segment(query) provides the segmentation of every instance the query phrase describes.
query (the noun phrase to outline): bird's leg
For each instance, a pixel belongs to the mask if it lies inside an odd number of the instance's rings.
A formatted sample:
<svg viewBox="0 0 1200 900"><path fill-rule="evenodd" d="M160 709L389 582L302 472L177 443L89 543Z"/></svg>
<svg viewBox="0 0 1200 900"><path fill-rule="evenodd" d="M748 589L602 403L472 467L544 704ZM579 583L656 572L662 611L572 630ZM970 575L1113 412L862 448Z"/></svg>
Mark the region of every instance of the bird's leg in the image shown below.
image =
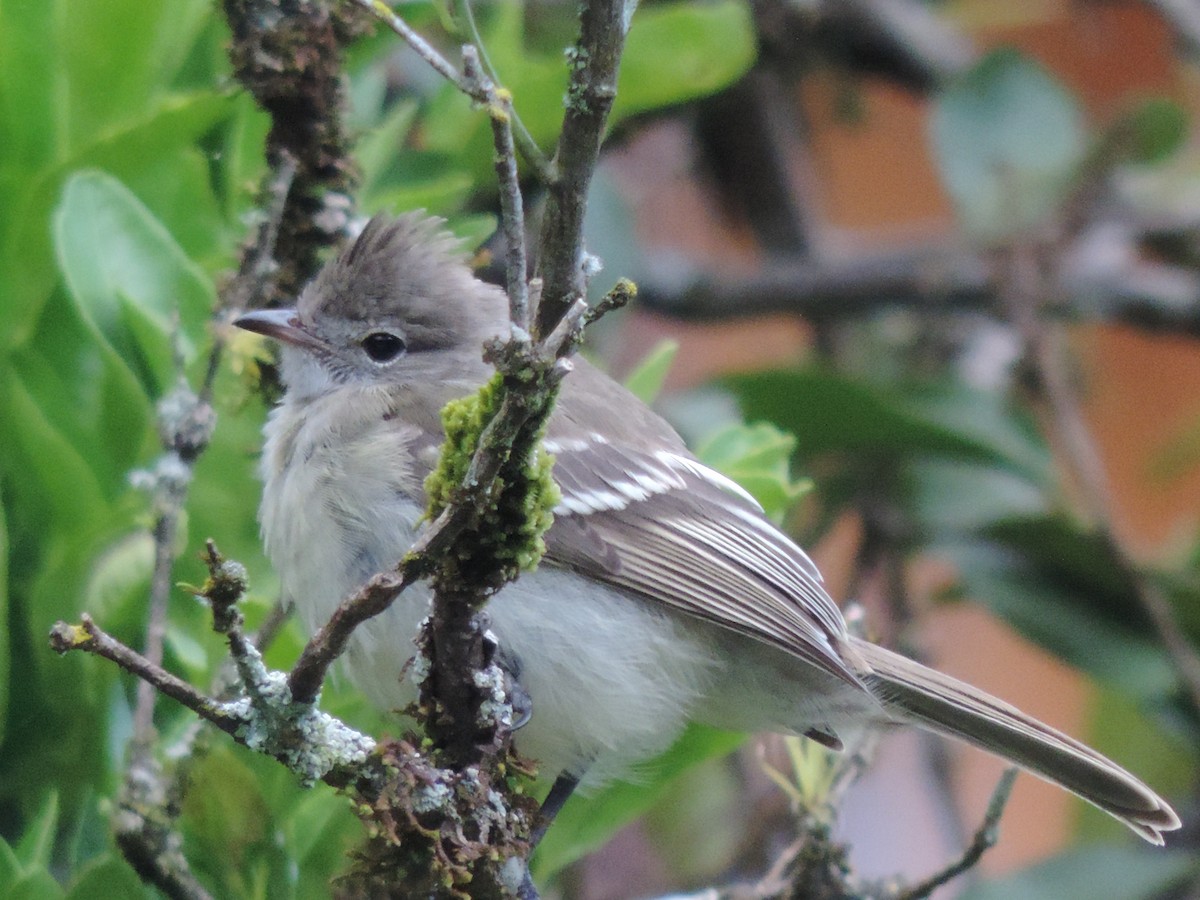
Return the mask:
<svg viewBox="0 0 1200 900"><path fill-rule="evenodd" d="M542 804L539 813L539 822L531 837L531 848L536 848L555 819L579 783L580 777L563 772L559 774Z"/></svg>
<svg viewBox="0 0 1200 900"><path fill-rule="evenodd" d="M532 834L530 844L530 853L536 848L555 819L579 783L580 777L563 772L556 778L539 811L539 822ZM532 880L530 872L526 869L524 880L517 894L518 900L539 900L540 896Z"/></svg>

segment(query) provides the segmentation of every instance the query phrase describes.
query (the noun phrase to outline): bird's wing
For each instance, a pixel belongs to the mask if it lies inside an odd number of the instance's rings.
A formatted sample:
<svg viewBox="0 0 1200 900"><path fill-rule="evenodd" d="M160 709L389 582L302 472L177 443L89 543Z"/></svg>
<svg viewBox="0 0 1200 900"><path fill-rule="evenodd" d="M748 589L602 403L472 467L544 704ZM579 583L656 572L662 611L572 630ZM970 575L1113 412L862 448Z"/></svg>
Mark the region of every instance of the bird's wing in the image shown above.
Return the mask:
<svg viewBox="0 0 1200 900"><path fill-rule="evenodd" d="M554 476L563 493L554 524L546 536L549 560L781 648L857 686L861 682L841 654L846 631L843 616L824 589L820 573L804 551L766 519L755 501L733 482L694 459L682 448L643 450L581 427L556 428L553 419L545 448L556 456Z"/></svg>

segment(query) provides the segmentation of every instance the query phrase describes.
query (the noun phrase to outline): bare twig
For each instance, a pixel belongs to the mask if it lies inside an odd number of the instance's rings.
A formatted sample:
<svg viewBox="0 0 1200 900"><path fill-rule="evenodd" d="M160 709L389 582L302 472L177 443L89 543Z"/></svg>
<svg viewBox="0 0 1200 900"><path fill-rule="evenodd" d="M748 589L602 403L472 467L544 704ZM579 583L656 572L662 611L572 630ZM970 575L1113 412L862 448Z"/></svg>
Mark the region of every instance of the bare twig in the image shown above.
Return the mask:
<svg viewBox="0 0 1200 900"><path fill-rule="evenodd" d="M145 682L151 684L158 692L170 697L225 732L233 735L240 724L221 704L205 696L188 683L110 636L97 625L88 614L84 614L79 625L72 625L62 622L56 624L50 634L50 645L56 652L83 651L108 659Z"/></svg>
<svg viewBox="0 0 1200 900"><path fill-rule="evenodd" d="M506 245L506 289L509 300L511 322L526 333L530 330L529 297L524 212L513 140L513 110L511 94L499 88L480 68L477 47L463 47L464 72L468 80L487 98L486 107L493 132L501 214L501 225Z"/></svg>
<svg viewBox="0 0 1200 900"><path fill-rule="evenodd" d="M550 184L557 180L558 174L552 162L546 158L519 116L513 112L512 119L515 145L522 157L543 184ZM486 72L493 82L500 83L501 79L490 60L475 20L472 3L468 0L460 0L458 6L467 25L470 38L478 52Z"/></svg>
<svg viewBox="0 0 1200 900"><path fill-rule="evenodd" d="M1060 328L1039 316L1049 291L1043 268L1034 246L1020 241L1004 254L1007 274L1003 287L1007 308L1028 349L1029 356L1039 376L1046 403L1062 441L1063 459L1078 485L1086 511L1128 582L1133 586L1135 598L1152 623L1177 672L1195 710L1200 713L1200 656L1177 623L1169 602L1155 583L1139 568L1113 529L1113 507L1106 469L1098 447L1086 423L1070 376Z"/></svg>
<svg viewBox="0 0 1200 900"><path fill-rule="evenodd" d="M154 752L157 736L152 717L159 692L153 682L142 676L138 683L128 764L113 815L114 836L123 854L143 879L175 898L200 898L208 896L189 869L173 826L170 796L161 765ZM158 404L158 425L164 452L151 471L136 474L135 481L151 488L156 515L153 531L155 554L147 618L144 661L147 671L161 674L167 618L178 531L196 459L208 445L215 423L215 414L207 399L194 394L180 373L177 386ZM132 660L86 616L81 626L52 633L52 645L61 652L69 647L62 641L69 637L103 655L113 653L128 661ZM219 339L210 354L210 372L219 353ZM176 365L181 374L184 362L177 348Z"/></svg>
<svg viewBox="0 0 1200 900"><path fill-rule="evenodd" d="M383 612L409 586L428 572L429 564L426 554L430 544L447 527L440 518L419 540L396 572L386 572L375 575L352 595L341 602L335 612L308 642L289 676L289 686L295 702L306 703L314 702L321 689L329 668L344 651L355 629L363 622Z"/></svg>
<svg viewBox="0 0 1200 900"><path fill-rule="evenodd" d="M174 830L174 796L181 786L168 778L154 752L157 735L152 722L156 699L161 691L180 700L178 679L166 680L161 666L179 523L186 502L195 462L207 447L216 421L210 400L228 332L220 326L221 314L233 304L246 305L269 294L275 271L274 248L283 209L297 166L286 152L268 187L269 206L255 243L244 255L239 274L223 291L213 318L217 321L201 390L194 394L181 374L176 388L159 403L158 418L164 453L151 472L137 476L152 489L157 513L154 528L155 559L148 609L144 656L134 654L104 634L88 618L71 633L84 638L81 646L103 655L114 654L119 665L140 665L129 763L113 819L114 835L124 855L144 879L171 897L195 899L208 896L190 871L180 848L180 838ZM211 711L213 702L192 691L187 701ZM177 367L182 374L184 361L177 359Z"/></svg>
<svg viewBox="0 0 1200 900"><path fill-rule="evenodd" d="M570 52L571 68L565 116L555 158L561 177L550 186L541 233L539 264L544 287L534 331L536 335L548 334L573 302L584 295L587 269L582 234L588 187L595 168L608 117L616 93L618 69L628 24L626 17L628 5L622 0L596 0L581 5L579 39Z"/></svg>
<svg viewBox="0 0 1200 900"><path fill-rule="evenodd" d="M274 279L279 271L279 264L276 258L276 246L287 201L296 176L297 166L295 158L288 151L281 151L279 161L264 186L262 201L263 210L253 241L244 247L238 271L235 277L223 290L219 299L217 313L229 310L239 312L264 306L272 295Z"/></svg>
<svg viewBox="0 0 1200 900"><path fill-rule="evenodd" d="M1001 316L1004 311L999 281L989 262L976 253L931 249L834 262L805 259L772 261L749 275L698 272L689 279L655 277L653 271L639 281L641 307L682 319L722 320L785 313L820 321L838 322L869 316L888 309L910 309L919 313L970 312ZM1122 321L1139 328L1200 336L1200 317L1189 297L1200 300L1200 291L1187 288L1200 281L1183 267L1139 261L1122 272L1083 272L1058 286L1063 300L1046 305L1044 312L1057 318L1098 318ZM1131 229L1130 240L1137 240L1138 232Z"/></svg>
<svg viewBox="0 0 1200 900"><path fill-rule="evenodd" d="M461 73L414 29L381 0L352 0L402 38L409 47L438 73L464 93L480 102L485 102L485 98L473 92L467 78Z"/></svg>
<svg viewBox="0 0 1200 900"><path fill-rule="evenodd" d="M985 852L995 845L999 835L998 826L1019 771L1016 767L1010 767L1003 773L990 799L984 819L966 850L957 861L924 881L896 895L894 900L921 900L931 895L933 891L976 866Z"/></svg>
<svg viewBox="0 0 1200 900"><path fill-rule="evenodd" d="M494 86L498 78L487 57L470 5L464 2L462 6L476 54L482 57L487 78L482 80L465 69L461 72L406 22L381 0L352 0L404 40L413 50L435 70L466 95L479 103L490 107L491 102L483 85L484 81ZM558 172L554 164L547 159L511 107L508 113L514 126L513 143L543 183L550 184L557 180Z"/></svg>

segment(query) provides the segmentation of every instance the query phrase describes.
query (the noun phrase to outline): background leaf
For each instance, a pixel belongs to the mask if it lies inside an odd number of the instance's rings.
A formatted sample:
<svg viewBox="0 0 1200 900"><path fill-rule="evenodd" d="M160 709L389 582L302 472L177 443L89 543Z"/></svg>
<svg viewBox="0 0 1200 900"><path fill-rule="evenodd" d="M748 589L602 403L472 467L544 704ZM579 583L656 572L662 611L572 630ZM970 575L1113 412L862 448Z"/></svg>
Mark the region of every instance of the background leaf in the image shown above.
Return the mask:
<svg viewBox="0 0 1200 900"><path fill-rule="evenodd" d="M987 881L972 886L962 895L964 900L1009 900L1020 897L1024 900L1094 900L1100 896L1108 900L1144 900L1161 895L1197 869L1195 858L1186 853L1107 845L1096 845L1075 849L1011 876Z"/></svg>
<svg viewBox="0 0 1200 900"><path fill-rule="evenodd" d="M177 329L187 351L187 335L199 333L216 300L212 284L141 202L115 179L98 172L85 172L68 179L55 219L55 240L59 264L70 294L80 312L118 352L142 381L147 394L156 395L171 383L169 335ZM178 329L171 323L178 316Z"/></svg>
<svg viewBox="0 0 1200 900"><path fill-rule="evenodd" d="M757 44L750 8L741 2L715 2L703 3L665 2L641 6L637 11L627 38L610 125L614 126L626 117L649 110L678 104L711 94L731 84L748 70L757 57Z"/></svg>
<svg viewBox="0 0 1200 900"><path fill-rule="evenodd" d="M1073 97L1041 67L1012 50L1002 49L989 54L964 75L950 84L936 99L931 120L933 149L939 172L965 226L983 239L995 240L1041 223L1061 202L1088 147L1082 115Z"/></svg>

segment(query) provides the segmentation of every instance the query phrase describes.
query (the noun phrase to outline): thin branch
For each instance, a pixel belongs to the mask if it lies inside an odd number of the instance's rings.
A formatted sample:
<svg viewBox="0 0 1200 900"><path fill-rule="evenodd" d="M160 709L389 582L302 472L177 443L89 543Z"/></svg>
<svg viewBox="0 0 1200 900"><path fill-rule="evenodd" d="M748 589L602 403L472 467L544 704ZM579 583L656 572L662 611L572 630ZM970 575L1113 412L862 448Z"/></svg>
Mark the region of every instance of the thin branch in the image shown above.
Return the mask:
<svg viewBox="0 0 1200 900"><path fill-rule="evenodd" d="M926 880L896 895L894 900L921 900L931 895L933 891L976 866L986 851L996 844L999 834L998 826L1010 796L1019 769L1010 767L1003 773L990 799L984 819L968 847L957 861Z"/></svg>
<svg viewBox="0 0 1200 900"><path fill-rule="evenodd" d="M550 332L576 298L584 297L587 269L582 233L588 191L616 91L619 64L627 29L625 0L597 0L581 5L579 39L570 52L571 66L564 120L555 158L561 177L550 186L542 228L539 261L544 288L534 333L541 336Z"/></svg>
<svg viewBox="0 0 1200 900"><path fill-rule="evenodd" d="M977 254L962 251L927 249L834 262L804 259L771 261L751 275L699 272L688 278L656 278L653 272L639 281L641 307L677 318L709 321L785 313L819 321L838 322L873 315L889 309L910 309L925 313L941 310L1003 316L1002 287L990 261ZM1200 317L1196 300L1200 300L1200 277L1180 266L1138 260L1121 272L1081 272L1058 286L1062 301L1047 303L1043 312L1058 318L1118 320L1143 329L1200 336ZM1136 241L1139 233L1131 228L1130 241Z"/></svg>
<svg viewBox="0 0 1200 900"><path fill-rule="evenodd" d="M56 652L83 651L105 658L152 686L159 692L173 699L228 734L235 736L241 721L232 715L218 702L202 694L191 685L107 634L85 612L78 626L59 621L50 632L50 645Z"/></svg>
<svg viewBox="0 0 1200 900"><path fill-rule="evenodd" d="M553 164L545 155L537 144L519 116L513 112L512 116L515 144L525 161L533 170L543 184L550 184L557 180L558 174ZM474 16L473 6L470 0L460 0L459 6L471 40L478 51L485 71L493 82L501 83L499 76L488 55Z"/></svg>
<svg viewBox="0 0 1200 900"><path fill-rule="evenodd" d="M481 103L485 102L485 98L472 92L472 88L465 76L461 73L414 29L381 0L352 0L401 37L410 48L437 72L464 93Z"/></svg>
<svg viewBox="0 0 1200 900"><path fill-rule="evenodd" d="M514 116L511 95L506 91L499 89L480 67L477 48L469 46L463 48L464 70L466 76L487 98L486 106L493 133L495 152L494 161L498 179L502 229L506 248L506 288L509 301L511 322L526 333L530 329L529 296L524 213L514 146L512 125Z"/></svg>
<svg viewBox="0 0 1200 900"><path fill-rule="evenodd" d="M175 548L179 517L186 499L190 470L182 467L177 456L171 453L159 464L155 502L159 510L153 530L155 557L148 608L144 655L153 665L162 663L168 601L172 584L171 575L175 560ZM145 765L151 757L156 734L153 724L153 713L157 694L152 685L144 680L138 682L132 735L130 769Z"/></svg>
<svg viewBox="0 0 1200 900"><path fill-rule="evenodd" d="M159 691L171 695L181 682L163 681L163 648L179 527L195 463L207 447L216 423L211 396L228 332L220 325L223 312L232 304L247 305L269 295L276 270L274 248L284 207L297 168L293 159L285 153L268 187L269 205L255 244L245 252L238 276L223 291L212 318L217 322L200 392L194 394L183 377L183 358L176 351L179 385L158 404L159 429L164 453L152 471L137 476L152 487L157 514L153 531L155 556L148 609L144 656L130 656L131 651L106 636L87 618L81 626L85 647L94 645L100 655L115 654L127 663L143 666L150 677L139 675L129 762L113 816L114 835L122 853L143 879L161 889L168 897L200 900L209 896L192 873L180 849L182 841L174 827L174 796L181 785L168 779L154 752L157 736L152 719ZM193 691L190 702L212 710L214 704Z"/></svg>
<svg viewBox="0 0 1200 900"><path fill-rule="evenodd" d="M1062 442L1063 458L1079 488L1089 518L1109 547L1111 555L1134 590L1136 600L1147 615L1182 681L1194 710L1200 713L1200 655L1177 623L1170 603L1155 583L1137 565L1114 531L1111 492L1103 458L1085 419L1071 379L1061 330L1038 315L1049 292L1036 249L1028 243L1020 243L1008 249L1005 258L1007 276L1002 287L1007 308L1028 349L1029 357L1036 370L1049 411Z"/></svg>
<svg viewBox="0 0 1200 900"><path fill-rule="evenodd" d="M455 87L477 103L490 107L490 100L479 79L464 69L462 73L406 22L381 0L350 0L356 5L362 8L404 40L414 52ZM510 110L510 116L515 126L515 146L543 183L552 185L558 178L557 168L546 157L516 114ZM489 62L469 4L464 3L465 19L477 53L482 56L489 83L498 81L497 75Z"/></svg>
<svg viewBox="0 0 1200 900"><path fill-rule="evenodd" d="M280 158L264 187L262 215L253 241L244 247L237 275L220 293L216 315L228 310L239 312L264 306L273 293L275 278L280 268L276 256L276 248L288 198L297 173L298 165L294 157L286 150L280 152ZM211 389L211 375L205 379L205 389ZM220 333L216 338L223 343ZM210 374L214 367L210 364Z"/></svg>
<svg viewBox="0 0 1200 900"><path fill-rule="evenodd" d="M420 545L424 544L424 551L446 528L447 515L439 519L420 539L401 564L398 571L378 573L353 594L342 601L331 617L309 640L289 675L288 683L294 700L300 703L314 702L334 661L344 652L355 629L362 623L386 610L404 590L429 572L430 564Z"/></svg>

